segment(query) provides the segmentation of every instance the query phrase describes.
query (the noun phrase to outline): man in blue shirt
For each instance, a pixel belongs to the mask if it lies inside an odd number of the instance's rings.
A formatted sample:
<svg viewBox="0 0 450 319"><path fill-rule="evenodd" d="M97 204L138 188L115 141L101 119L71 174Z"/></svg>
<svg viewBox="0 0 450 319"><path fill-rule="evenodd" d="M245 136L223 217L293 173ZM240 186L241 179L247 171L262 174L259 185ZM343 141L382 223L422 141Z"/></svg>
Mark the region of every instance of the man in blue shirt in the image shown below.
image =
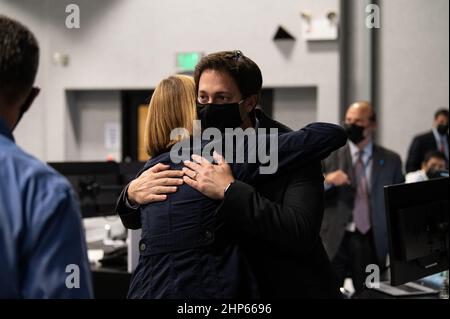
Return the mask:
<svg viewBox="0 0 450 319"><path fill-rule="evenodd" d="M86 250L86 244L79 211L79 206L67 181L52 169L26 153L15 144L12 132L23 114L31 104L39 92L33 85L39 62L39 49L36 39L26 27L15 21L0 14L0 205L0 298L90 298L92 294L90 273Z"/></svg>

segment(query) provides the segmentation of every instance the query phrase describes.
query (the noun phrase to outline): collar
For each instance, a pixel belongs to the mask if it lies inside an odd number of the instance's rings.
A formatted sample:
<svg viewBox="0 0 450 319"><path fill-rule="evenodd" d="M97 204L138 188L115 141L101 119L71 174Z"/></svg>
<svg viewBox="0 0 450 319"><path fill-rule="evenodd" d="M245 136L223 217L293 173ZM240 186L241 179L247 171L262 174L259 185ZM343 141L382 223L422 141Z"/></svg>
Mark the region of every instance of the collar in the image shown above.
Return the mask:
<svg viewBox="0 0 450 319"><path fill-rule="evenodd" d="M369 160L372 156L373 150L373 143L374 142L370 141L363 150L362 150L364 154L364 158L369 158ZM352 141L349 141L350 153L351 151L352 158L355 157L360 150Z"/></svg>
<svg viewBox="0 0 450 319"><path fill-rule="evenodd" d="M2 118L0 118L0 135L2 135L11 140L14 142L15 142L14 138L11 132L6 125L6 124Z"/></svg>
<svg viewBox="0 0 450 319"><path fill-rule="evenodd" d="M446 140L445 135L446 137L445 133L444 135L439 134L439 131L438 133L437 128L433 127L432 130L433 134L435 138L435 140L439 142L438 144L438 146L440 142L444 142L444 144Z"/></svg>
<svg viewBox="0 0 450 319"><path fill-rule="evenodd" d="M255 117L258 121L258 128L264 128L268 129L273 128L277 128L280 134L281 133L287 133L292 131L290 128L274 120L266 115L262 109L258 106L255 109ZM256 122L255 125L256 127Z"/></svg>

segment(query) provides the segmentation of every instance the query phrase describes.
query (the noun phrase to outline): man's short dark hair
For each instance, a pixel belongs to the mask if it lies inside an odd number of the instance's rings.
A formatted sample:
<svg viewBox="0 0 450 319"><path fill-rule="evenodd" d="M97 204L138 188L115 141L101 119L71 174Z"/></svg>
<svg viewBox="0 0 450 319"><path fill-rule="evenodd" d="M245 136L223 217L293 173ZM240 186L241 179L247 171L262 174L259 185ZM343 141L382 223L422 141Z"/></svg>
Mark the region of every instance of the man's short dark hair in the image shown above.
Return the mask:
<svg viewBox="0 0 450 319"><path fill-rule="evenodd" d="M261 71L255 62L254 62L249 58L243 55L242 51L237 50L233 51L224 51L210 54L202 58L196 66L194 74L194 78L197 90L198 92L200 75L207 69L226 72L233 78L243 98L260 93L263 81Z"/></svg>
<svg viewBox="0 0 450 319"><path fill-rule="evenodd" d="M438 110L435 113L434 119L436 120L438 117L442 115L448 118L449 117L449 113L448 109L443 108Z"/></svg>
<svg viewBox="0 0 450 319"><path fill-rule="evenodd" d="M447 161L446 160L445 154L439 151L435 150L431 150L426 153L424 157L424 161L422 162L426 163L433 158L435 158L442 159L443 161Z"/></svg>
<svg viewBox="0 0 450 319"><path fill-rule="evenodd" d="M20 23L3 15L0 15L0 100L7 103L13 103L24 94L30 90L34 82L38 68L39 58L39 47L36 39L30 30Z"/></svg>

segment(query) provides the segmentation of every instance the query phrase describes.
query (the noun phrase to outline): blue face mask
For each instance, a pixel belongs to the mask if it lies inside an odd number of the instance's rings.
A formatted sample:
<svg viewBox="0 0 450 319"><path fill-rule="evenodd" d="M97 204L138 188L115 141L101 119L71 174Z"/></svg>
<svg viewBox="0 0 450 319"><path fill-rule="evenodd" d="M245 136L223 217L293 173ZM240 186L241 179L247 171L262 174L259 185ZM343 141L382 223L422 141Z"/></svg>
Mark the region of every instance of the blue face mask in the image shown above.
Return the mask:
<svg viewBox="0 0 450 319"><path fill-rule="evenodd" d="M202 129L213 127L218 129L223 132L225 131L225 128L235 128L239 127L242 123L240 112L240 103L218 104L202 104L197 101L197 113L198 117L201 121Z"/></svg>

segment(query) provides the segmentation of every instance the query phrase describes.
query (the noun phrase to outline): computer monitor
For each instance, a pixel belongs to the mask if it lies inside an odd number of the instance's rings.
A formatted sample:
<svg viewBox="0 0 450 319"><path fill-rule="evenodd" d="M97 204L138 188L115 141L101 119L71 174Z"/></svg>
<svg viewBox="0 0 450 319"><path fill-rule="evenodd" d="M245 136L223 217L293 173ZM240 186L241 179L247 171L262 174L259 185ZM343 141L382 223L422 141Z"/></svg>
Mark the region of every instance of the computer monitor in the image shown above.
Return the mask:
<svg viewBox="0 0 450 319"><path fill-rule="evenodd" d="M119 163L119 170L121 178L122 184L126 185L134 179L135 179L137 175L143 168L146 162L138 161L132 161L130 162L123 162Z"/></svg>
<svg viewBox="0 0 450 319"><path fill-rule="evenodd" d="M438 178L422 182L385 186L384 189L390 252L391 285L396 286L428 276L449 269L449 231L448 227L449 221L449 178Z"/></svg>
<svg viewBox="0 0 450 319"><path fill-rule="evenodd" d="M64 162L56 163L47 163L53 168L68 179L78 197L80 202L81 212L83 218L105 216L115 214L115 208L117 199L124 185L120 173L119 164L115 162Z"/></svg>

